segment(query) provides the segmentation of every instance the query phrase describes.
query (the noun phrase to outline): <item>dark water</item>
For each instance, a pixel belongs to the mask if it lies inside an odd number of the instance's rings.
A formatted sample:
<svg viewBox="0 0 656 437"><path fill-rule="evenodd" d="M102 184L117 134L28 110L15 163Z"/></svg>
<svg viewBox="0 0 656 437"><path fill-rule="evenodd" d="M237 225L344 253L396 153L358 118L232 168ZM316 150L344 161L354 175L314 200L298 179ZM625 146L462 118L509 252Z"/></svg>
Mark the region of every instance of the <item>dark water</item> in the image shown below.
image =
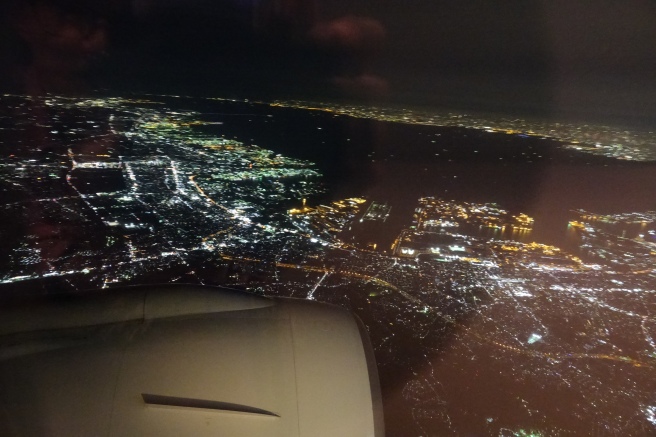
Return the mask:
<svg viewBox="0 0 656 437"><path fill-rule="evenodd" d="M273 150L284 155L314 161L325 176L328 192L326 200L365 195L369 199L388 202L392 207L391 215L380 231L379 239L385 244L396 236L401 228L409 224L419 197L433 196L450 200L497 204L514 214L522 212L535 218L535 227L530 236L533 240L563 246L567 245L567 222L574 217L570 210L583 209L599 213L611 213L648 210L656 207L656 164L635 163L594 156L564 149L555 141L459 128L446 128L385 122L334 115L322 112L235 103L222 106L221 113L206 114L207 119L224 123L207 128L215 133ZM211 112L211 108L203 108L203 112Z"/></svg>

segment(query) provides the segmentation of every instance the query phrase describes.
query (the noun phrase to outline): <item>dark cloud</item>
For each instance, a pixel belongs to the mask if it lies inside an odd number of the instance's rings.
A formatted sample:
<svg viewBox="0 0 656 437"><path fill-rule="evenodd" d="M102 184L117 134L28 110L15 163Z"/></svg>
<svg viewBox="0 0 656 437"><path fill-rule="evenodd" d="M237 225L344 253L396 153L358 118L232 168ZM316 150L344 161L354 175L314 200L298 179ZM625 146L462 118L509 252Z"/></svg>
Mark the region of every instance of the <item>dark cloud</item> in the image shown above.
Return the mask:
<svg viewBox="0 0 656 437"><path fill-rule="evenodd" d="M374 97L378 98L386 96L389 92L389 84L385 78L371 74L361 74L353 77L343 76L333 78L333 82L338 88L349 96L370 98Z"/></svg>
<svg viewBox="0 0 656 437"><path fill-rule="evenodd" d="M369 17L346 16L332 20L317 23L309 32L310 41L318 48L330 54L339 67L331 81L344 95L353 97L366 98L387 96L389 90L389 84L386 79L375 73L371 62L379 56L386 37L385 27L378 21Z"/></svg>
<svg viewBox="0 0 656 437"><path fill-rule="evenodd" d="M385 29L381 23L373 18L367 17L346 16L331 21L321 22L316 25L310 32L311 39L321 46L335 50L344 51L348 51L366 56L379 51L385 38L386 34Z"/></svg>
<svg viewBox="0 0 656 437"><path fill-rule="evenodd" d="M29 60L24 72L26 88L32 93L51 92L75 92L80 86L80 76L85 70L93 58L102 54L107 47L107 31L105 22L99 16L94 16L85 9L75 8L77 3L66 4L67 9L60 5L46 2L36 2L31 4L27 3L14 14L13 26L17 34L29 51Z"/></svg>

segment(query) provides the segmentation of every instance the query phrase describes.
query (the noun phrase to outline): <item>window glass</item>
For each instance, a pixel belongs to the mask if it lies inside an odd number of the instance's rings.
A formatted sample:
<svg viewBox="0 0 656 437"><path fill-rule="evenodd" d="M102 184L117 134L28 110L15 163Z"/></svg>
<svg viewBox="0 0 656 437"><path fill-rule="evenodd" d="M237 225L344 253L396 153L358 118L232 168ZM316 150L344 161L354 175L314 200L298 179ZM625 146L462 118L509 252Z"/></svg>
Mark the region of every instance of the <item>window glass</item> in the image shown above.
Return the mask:
<svg viewBox="0 0 656 437"><path fill-rule="evenodd" d="M0 298L71 293L136 284L185 283L226 286L262 295L302 298L341 305L359 315L371 335L381 380L387 434L394 436L481 435L506 436L596 435L650 435L656 432L656 213L655 69L656 5L647 1L605 2L525 1L253 0L87 0L4 1L0 72Z"/></svg>

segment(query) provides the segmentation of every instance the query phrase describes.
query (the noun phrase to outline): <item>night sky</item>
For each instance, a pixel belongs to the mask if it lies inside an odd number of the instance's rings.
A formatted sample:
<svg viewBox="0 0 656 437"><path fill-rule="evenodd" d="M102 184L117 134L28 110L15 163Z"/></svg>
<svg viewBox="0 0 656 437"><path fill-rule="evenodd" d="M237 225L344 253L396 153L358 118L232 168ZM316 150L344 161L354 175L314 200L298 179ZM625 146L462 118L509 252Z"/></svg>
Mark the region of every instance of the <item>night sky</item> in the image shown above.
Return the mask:
<svg viewBox="0 0 656 437"><path fill-rule="evenodd" d="M33 93L54 92L78 93L101 87L116 91L177 93L258 98L342 98L361 101L407 102L449 108L529 114L586 116L651 121L656 118L656 53L656 3L646 0L582 2L568 0L529 1L353 0L9 0L4 2L1 50L3 88L25 90Z"/></svg>

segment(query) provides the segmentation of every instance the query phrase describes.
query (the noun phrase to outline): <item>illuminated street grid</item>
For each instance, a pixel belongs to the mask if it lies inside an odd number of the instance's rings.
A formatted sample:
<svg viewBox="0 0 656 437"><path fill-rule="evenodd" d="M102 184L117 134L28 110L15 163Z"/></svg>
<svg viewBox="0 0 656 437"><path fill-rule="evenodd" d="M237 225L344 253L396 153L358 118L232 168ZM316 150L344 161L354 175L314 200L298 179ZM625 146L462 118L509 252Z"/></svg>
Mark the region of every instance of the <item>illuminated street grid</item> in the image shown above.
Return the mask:
<svg viewBox="0 0 656 437"><path fill-rule="evenodd" d="M391 210L391 206L389 206L385 203L381 203L374 201L369 204L368 209L362 217L360 222L369 221L380 221L385 222L388 218Z"/></svg>
<svg viewBox="0 0 656 437"><path fill-rule="evenodd" d="M575 212L579 215L579 220L571 220L567 228L578 240L581 251L588 257L610 265L621 271L629 271L647 273L653 271L656 260L656 211L641 213L630 213L610 215L595 214L580 210Z"/></svg>
<svg viewBox="0 0 656 437"><path fill-rule="evenodd" d="M453 241L428 247L421 253L391 257L376 253L333 251L322 257L323 269L305 258L305 278L278 270L277 281L261 284L267 293L305 297L310 287L312 298L346 305L356 310L370 327L382 373L405 370L412 375L404 384L403 394L422 435L435 435L468 429L461 411L467 407L452 398L491 399L498 406L480 405L476 408L490 413L478 419L497 435L522 435L513 420L532 422L532 435L549 435L571 431L584 434L595 428L612 435L650 433L653 429L653 395L656 364L654 270L622 272L611 269L612 264L586 263L556 247L542 244L487 240L470 235L453 233L452 228L439 232L422 230L416 226L403 231L396 244L404 248L436 236ZM415 218L424 217L424 207L437 219L435 205L443 206L444 220L453 218L451 212L472 208L472 204L420 198ZM500 209L488 206L492 215Z"/></svg>
<svg viewBox="0 0 656 437"><path fill-rule="evenodd" d="M512 215L498 205L468 203L428 197L419 199L415 213L394 244L393 255L354 247L339 237L361 218L384 218L388 207L356 197L315 206L310 200L323 192L320 175L309 162L288 158L257 146L203 133L207 125L196 112L171 109L157 100L48 98L44 100L4 95L2 102L12 116L1 119L2 141L13 148L0 165L4 252L0 280L6 288L59 278L74 288L157 281L180 281L230 285L263 294L298 297L336 303L355 310L370 330L388 402L399 406L385 413L411 416L407 435L553 435L557 434L644 435L656 432L656 298L654 260L654 213L599 216L581 211L568 230L584 250L580 258L550 245L480 237L477 228L513 226L519 234L531 233L533 217ZM636 237L621 230L624 225L639 227Z"/></svg>
<svg viewBox="0 0 656 437"><path fill-rule="evenodd" d="M368 118L377 120L413 124L450 127L461 127L511 135L529 136L554 139L566 143L563 147L579 152L632 161L656 161L656 145L654 141L654 132L642 131L591 123L555 122L543 120L531 120L518 117L487 115L478 115L460 112L443 112L409 109L355 105L332 104L298 101L278 101L270 105L275 106L322 111L359 118Z"/></svg>
<svg viewBox="0 0 656 437"><path fill-rule="evenodd" d="M70 276L81 272L88 273L108 284L134 279L143 273L171 263L187 265L186 255L193 252L225 250L229 254L239 247L240 254L250 251L261 255L263 247L255 247L256 241L269 242L285 239L285 235L298 233L280 205L321 193L322 189L317 183L319 174L306 162L284 157L257 146L205 135L194 131L207 123L198 121L193 112L174 112L157 103L114 98L80 100L55 97L40 101L5 95L4 99L13 111L15 124L6 123L8 141L15 137L14 153L2 164L0 176L6 197L17 199L4 204L4 215L24 224L27 237L13 252L1 282L8 283L43 277ZM66 122L65 131L57 126Z"/></svg>
<svg viewBox="0 0 656 437"><path fill-rule="evenodd" d="M440 199L430 198L422 198L416 211L415 220L417 229L425 231L436 230L443 228L456 228L462 225L480 226L485 228L500 229L510 228L519 232L526 232L532 230L534 219L525 214L512 215L495 204L480 204L465 202L451 202Z"/></svg>

